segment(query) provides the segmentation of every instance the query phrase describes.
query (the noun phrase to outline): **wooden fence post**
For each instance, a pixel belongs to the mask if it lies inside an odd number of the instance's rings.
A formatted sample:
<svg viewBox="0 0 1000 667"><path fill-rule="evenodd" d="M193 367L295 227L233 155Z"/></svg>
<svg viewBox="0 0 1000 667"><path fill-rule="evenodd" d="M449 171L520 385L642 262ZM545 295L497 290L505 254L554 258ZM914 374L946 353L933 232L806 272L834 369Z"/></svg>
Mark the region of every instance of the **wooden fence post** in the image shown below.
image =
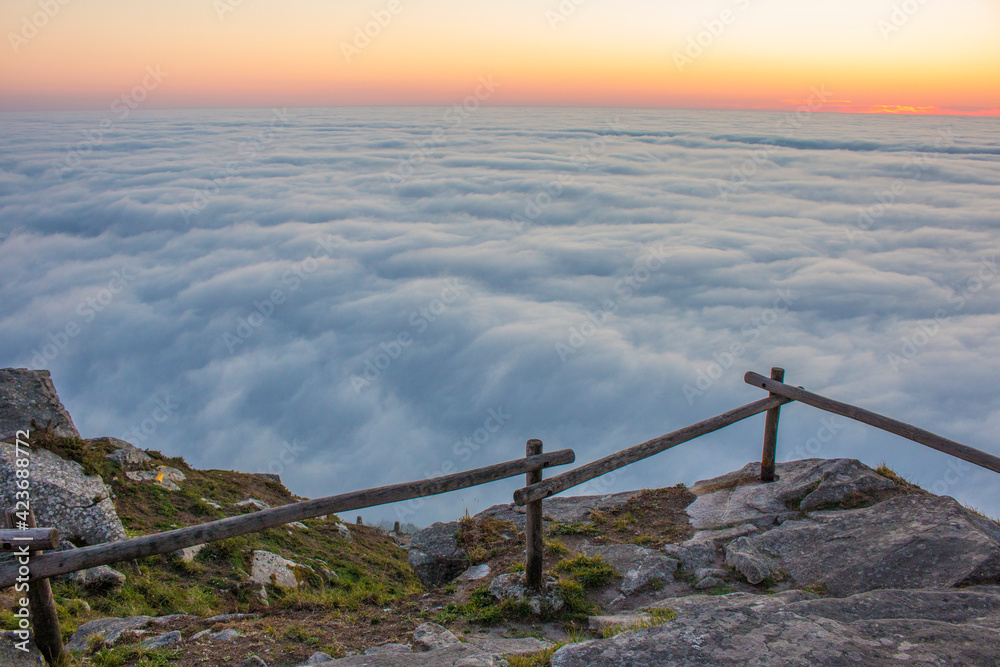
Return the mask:
<svg viewBox="0 0 1000 667"><path fill-rule="evenodd" d="M544 546L543 535L542 501L538 500L527 504L526 509L526 586L532 590L541 590L542 585L543 555ZM527 441L526 448L526 456L532 456L541 454L543 450L542 440L532 439ZM542 482L542 470L526 472L526 486Z"/></svg>
<svg viewBox="0 0 1000 667"><path fill-rule="evenodd" d="M29 611L35 644L49 665L59 667L66 663L67 655L62 642L61 631L49 579L40 579L30 583L28 591ZM15 511L9 509L4 512L3 520L8 528L14 529L18 522ZM33 511L28 510L26 525L34 530L37 526ZM38 550L31 550L29 558L35 558L43 553Z"/></svg>
<svg viewBox="0 0 1000 667"><path fill-rule="evenodd" d="M766 411L762 458L761 464L760 481L767 483L775 482L776 441L780 414L780 405ZM784 378L784 369L774 366L771 370L771 379L782 382ZM771 394L772 398L776 394Z"/></svg>

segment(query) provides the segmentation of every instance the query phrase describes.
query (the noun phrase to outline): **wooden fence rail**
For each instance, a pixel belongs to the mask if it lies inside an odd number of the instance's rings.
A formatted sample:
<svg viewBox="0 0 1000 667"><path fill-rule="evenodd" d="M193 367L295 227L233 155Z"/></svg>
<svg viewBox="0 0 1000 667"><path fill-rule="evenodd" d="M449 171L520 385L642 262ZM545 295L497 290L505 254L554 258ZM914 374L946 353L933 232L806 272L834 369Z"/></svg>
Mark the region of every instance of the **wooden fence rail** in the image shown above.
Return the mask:
<svg viewBox="0 0 1000 667"><path fill-rule="evenodd" d="M753 372L748 372L744 378L746 383L768 390L772 394L805 404L864 423L914 441L929 447L993 471L1000 474L1000 458L979 450L948 439L912 425L855 406L830 399L761 375Z"/></svg>
<svg viewBox="0 0 1000 667"><path fill-rule="evenodd" d="M161 533L66 551L46 554L32 559L29 582L92 567L168 553L187 547L255 532L314 517L381 505L463 489L553 466L575 462L573 450L560 450L554 452L527 457L468 471L416 482L398 484L301 502ZM17 564L0 567L0 589L11 586L18 580Z"/></svg>

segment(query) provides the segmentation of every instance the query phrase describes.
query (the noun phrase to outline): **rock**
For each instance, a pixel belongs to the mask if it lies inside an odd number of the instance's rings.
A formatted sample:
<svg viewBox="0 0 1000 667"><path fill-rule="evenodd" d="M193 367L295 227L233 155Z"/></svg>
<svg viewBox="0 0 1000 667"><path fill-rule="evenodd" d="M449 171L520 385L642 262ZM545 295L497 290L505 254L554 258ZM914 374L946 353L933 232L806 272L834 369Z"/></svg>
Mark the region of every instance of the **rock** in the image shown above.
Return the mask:
<svg viewBox="0 0 1000 667"><path fill-rule="evenodd" d="M240 663L240 667L268 667L267 663L262 659L256 655L252 655Z"/></svg>
<svg viewBox="0 0 1000 667"><path fill-rule="evenodd" d="M270 508L270 505L263 501L254 498L250 498L236 503L235 506L243 508L248 507L255 511L261 511Z"/></svg>
<svg viewBox="0 0 1000 667"><path fill-rule="evenodd" d="M434 623L427 622L420 625L413 633L414 647L414 651L420 652L433 651L450 646L461 643L459 639L452 633L442 626Z"/></svg>
<svg viewBox="0 0 1000 667"><path fill-rule="evenodd" d="M742 536L758 533L761 529L752 524L742 524L722 529L697 531L691 538L682 544L682 546L689 547L705 547L714 552L738 538Z"/></svg>
<svg viewBox="0 0 1000 667"><path fill-rule="evenodd" d="M694 588L698 590L706 590L723 584L724 582L722 578L714 576L709 576L701 579L695 584Z"/></svg>
<svg viewBox="0 0 1000 667"><path fill-rule="evenodd" d="M248 617L248 614L238 613L231 613L229 614L224 614L215 616L205 619L205 622L210 623L223 623L243 619Z"/></svg>
<svg viewBox="0 0 1000 667"><path fill-rule="evenodd" d="M339 522L334 525L340 535L340 536L349 541L353 541L352 535L348 526L341 522Z"/></svg>
<svg viewBox="0 0 1000 667"><path fill-rule="evenodd" d="M86 475L79 463L65 460L45 449L31 449L32 495L32 507L39 526L57 528L62 539L77 541L90 545L126 539L125 531L115 509L110 490L98 475ZM14 507L16 502L16 444L0 443L0 506Z"/></svg>
<svg viewBox="0 0 1000 667"><path fill-rule="evenodd" d="M665 544L662 550L670 557L680 561L680 567L689 572L695 572L700 569L709 568L715 563L717 550L713 544L705 542L694 542L688 541L685 545Z"/></svg>
<svg viewBox="0 0 1000 667"><path fill-rule="evenodd" d="M126 441L111 437L94 438L83 442L90 444L94 444L109 443L116 447L115 451L108 453L105 457L117 463L124 471L143 469L152 464L153 459L143 451L137 447Z"/></svg>
<svg viewBox="0 0 1000 667"><path fill-rule="evenodd" d="M297 588L299 584L299 578L304 566L267 551L255 550L253 554L253 559L251 571L251 581L257 584L265 585L269 584L284 588Z"/></svg>
<svg viewBox="0 0 1000 667"><path fill-rule="evenodd" d="M468 563L465 552L459 546L455 537L460 525L458 521L448 523L436 523L418 532L414 535L409 555L409 563L426 586L433 587L449 582L467 569Z"/></svg>
<svg viewBox="0 0 1000 667"><path fill-rule="evenodd" d="M432 651L415 653L363 655L336 659L326 663L319 663L324 667L506 667L507 662L468 644L459 644Z"/></svg>
<svg viewBox="0 0 1000 667"><path fill-rule="evenodd" d="M55 577L59 580L75 583L89 593L96 594L112 592L121 588L126 581L126 575L105 565L97 567L73 572Z"/></svg>
<svg viewBox="0 0 1000 667"><path fill-rule="evenodd" d="M170 645L178 642L182 639L180 631L173 631L155 637L143 640L140 644L141 649L151 649L164 648Z"/></svg>
<svg viewBox="0 0 1000 667"><path fill-rule="evenodd" d="M106 618L90 621L80 626L67 643L67 648L72 651L87 649L92 637L98 636L102 637L106 645L113 646L123 632L136 631L154 619L148 616L137 616L124 618Z"/></svg>
<svg viewBox="0 0 1000 667"><path fill-rule="evenodd" d="M370 648L364 652L364 655L390 655L409 654L413 652L409 646L397 643L388 643L380 646Z"/></svg>
<svg viewBox="0 0 1000 667"><path fill-rule="evenodd" d="M709 577L725 578L728 574L726 570L715 568L699 568L694 571L694 575L696 579L703 579Z"/></svg>
<svg viewBox="0 0 1000 667"><path fill-rule="evenodd" d="M674 580L674 573L678 567L679 561L655 550L633 545L620 544L614 545L595 545L585 544L580 547L580 552L590 557L599 556L611 566L623 578L619 588L622 595L628 596L657 583L662 585Z"/></svg>
<svg viewBox="0 0 1000 667"><path fill-rule="evenodd" d="M0 631L0 665L7 667L46 667L46 662L32 639L25 639L21 637L14 631ZM18 645L22 646L25 650L18 649Z"/></svg>
<svg viewBox="0 0 1000 667"><path fill-rule="evenodd" d="M235 639L243 635L234 629L224 629L217 632L207 629L199 632L192 636L192 640L197 640L204 637L205 638L216 641L235 641Z"/></svg>
<svg viewBox="0 0 1000 667"><path fill-rule="evenodd" d="M333 658L327 654L322 652L315 652L306 662L299 666L303 667L325 663L333 660Z"/></svg>
<svg viewBox="0 0 1000 667"><path fill-rule="evenodd" d="M523 573L514 572L500 575L494 578L489 585L488 592L495 598L502 601L507 599L518 600L524 598L527 594L527 589L525 585Z"/></svg>
<svg viewBox="0 0 1000 667"><path fill-rule="evenodd" d="M179 557L180 557L183 562L189 563L193 562L200 551L204 549L206 545L204 544L200 544L180 549L173 553Z"/></svg>
<svg viewBox="0 0 1000 667"><path fill-rule="evenodd" d="M284 524L288 527L295 528L301 530L308 530L308 526L301 522L291 522L293 523Z"/></svg>
<svg viewBox="0 0 1000 667"><path fill-rule="evenodd" d="M0 370L0 396L4 397L0 404L0 440L14 442L19 431L28 431L32 433L39 429L50 428L56 436L76 438L81 437L69 414L62 404L53 385L49 371L7 368Z"/></svg>
<svg viewBox="0 0 1000 667"><path fill-rule="evenodd" d="M279 483L281 485L281 480L279 474L265 473L253 473L254 476Z"/></svg>
<svg viewBox="0 0 1000 667"><path fill-rule="evenodd" d="M180 491L179 483L186 480L186 475L178 469L166 466L160 466L154 470L129 470L125 471L126 477L134 481L141 482L152 482L161 487L173 491Z"/></svg>
<svg viewBox="0 0 1000 667"><path fill-rule="evenodd" d="M832 595L843 596L881 588L942 588L1000 582L1000 526L971 513L951 498L926 495L908 495L893 498L868 508L810 513L807 520L789 521L767 532L739 539L727 549L727 560L752 581L766 570L784 572L799 586L822 584Z"/></svg>
<svg viewBox="0 0 1000 667"><path fill-rule="evenodd" d="M200 500L211 507L215 508L216 509L222 509L221 505L205 498L200 498Z"/></svg>
<svg viewBox="0 0 1000 667"><path fill-rule="evenodd" d="M483 564L470 567L457 578L457 581L475 581L483 579L487 577L491 574L491 567L487 564Z"/></svg>
<svg viewBox="0 0 1000 667"><path fill-rule="evenodd" d="M686 509L695 530L712 530L748 523L764 528L776 525L779 516L785 517L790 510L808 511L822 506L846 503L856 504L868 498L870 504L882 499L878 494L895 488L894 483L854 459L809 459L776 464L777 481L767 484L758 481L760 462L751 463L740 470L712 479L698 482L689 489L699 497Z"/></svg>
<svg viewBox="0 0 1000 667"><path fill-rule="evenodd" d="M766 596L737 593L723 596L693 596L666 600L658 604L677 610L680 616L657 627L620 634L610 639L567 645L552 655L551 667L617 667L624 664L659 665L803 665L853 665L894 666L902 663L983 665L996 664L996 631L993 624L1000 623L1000 586L959 591L917 591L879 590L839 599L818 599L798 591Z"/></svg>
<svg viewBox="0 0 1000 667"><path fill-rule="evenodd" d="M497 658L504 656L526 656L538 653L552 647L553 643L532 637L509 638L494 634L482 636L467 636L467 643Z"/></svg>

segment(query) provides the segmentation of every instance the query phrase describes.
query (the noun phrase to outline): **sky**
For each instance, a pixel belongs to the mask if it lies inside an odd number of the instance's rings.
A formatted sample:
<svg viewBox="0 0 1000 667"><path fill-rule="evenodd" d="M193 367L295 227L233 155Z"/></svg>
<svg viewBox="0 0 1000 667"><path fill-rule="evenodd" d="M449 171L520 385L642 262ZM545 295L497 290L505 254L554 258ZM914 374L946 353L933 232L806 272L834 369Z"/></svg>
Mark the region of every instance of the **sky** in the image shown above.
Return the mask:
<svg viewBox="0 0 1000 667"><path fill-rule="evenodd" d="M375 105L451 105L474 93L482 77L499 83L488 103L498 105L751 109L794 110L814 87L835 93L823 111L891 113L1000 115L1000 5L992 0L732 0L693 3L674 0L384 0L336 2L325 0L173 0L164 3L127 0L4 0L0 13L5 45L0 50L0 110L50 110L105 109L121 98L147 109Z"/></svg>
<svg viewBox="0 0 1000 667"><path fill-rule="evenodd" d="M820 114L831 99L805 89L803 104L790 112L467 107L111 111L5 113L0 144L0 367L46 368L84 437L114 436L205 468L277 473L294 493L316 498L519 458L529 437L542 439L547 450L573 448L581 464L761 398L742 374L784 366L787 381L1000 455L1000 264L1000 131L994 118ZM798 404L781 410L778 460L850 457L874 467L884 461L909 480L1000 517L1000 476L888 434ZM599 493L685 484L735 470L761 456L762 415L568 492ZM523 477L362 515L425 525L509 501Z"/></svg>

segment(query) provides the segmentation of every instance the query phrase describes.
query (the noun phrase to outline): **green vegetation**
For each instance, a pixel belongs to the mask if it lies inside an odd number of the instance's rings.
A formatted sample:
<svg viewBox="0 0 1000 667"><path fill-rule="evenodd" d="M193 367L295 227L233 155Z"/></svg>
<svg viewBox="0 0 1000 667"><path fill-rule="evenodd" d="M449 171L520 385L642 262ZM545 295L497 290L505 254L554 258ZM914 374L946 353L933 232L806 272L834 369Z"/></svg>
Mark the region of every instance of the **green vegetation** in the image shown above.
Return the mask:
<svg viewBox="0 0 1000 667"><path fill-rule="evenodd" d="M469 602L462 604L448 604L443 611L439 613L436 620L440 623L448 623L460 618L471 622L489 626L498 624L505 621L523 619L531 614L530 606L524 601L504 600L498 604L489 592L486 586L480 586L473 591Z"/></svg>
<svg viewBox="0 0 1000 667"><path fill-rule="evenodd" d="M602 630L601 634L602 638L606 639L627 631L634 631L661 625L677 617L677 612L668 608L653 608L645 611L646 617L629 624L618 624L606 627Z"/></svg>
<svg viewBox="0 0 1000 667"><path fill-rule="evenodd" d="M499 556L523 541L513 523L501 521L490 517L478 518L471 517L467 511L460 521L460 526L455 538L465 551L470 565L479 565Z"/></svg>
<svg viewBox="0 0 1000 667"><path fill-rule="evenodd" d="M564 559L557 564L555 570L580 583L586 588L594 588L602 586L607 583L616 576L614 570L599 556L590 557L580 554L570 559Z"/></svg>
<svg viewBox="0 0 1000 667"><path fill-rule="evenodd" d="M569 523L553 522L549 528L549 535L597 535L601 532L599 527L593 523L576 521Z"/></svg>

